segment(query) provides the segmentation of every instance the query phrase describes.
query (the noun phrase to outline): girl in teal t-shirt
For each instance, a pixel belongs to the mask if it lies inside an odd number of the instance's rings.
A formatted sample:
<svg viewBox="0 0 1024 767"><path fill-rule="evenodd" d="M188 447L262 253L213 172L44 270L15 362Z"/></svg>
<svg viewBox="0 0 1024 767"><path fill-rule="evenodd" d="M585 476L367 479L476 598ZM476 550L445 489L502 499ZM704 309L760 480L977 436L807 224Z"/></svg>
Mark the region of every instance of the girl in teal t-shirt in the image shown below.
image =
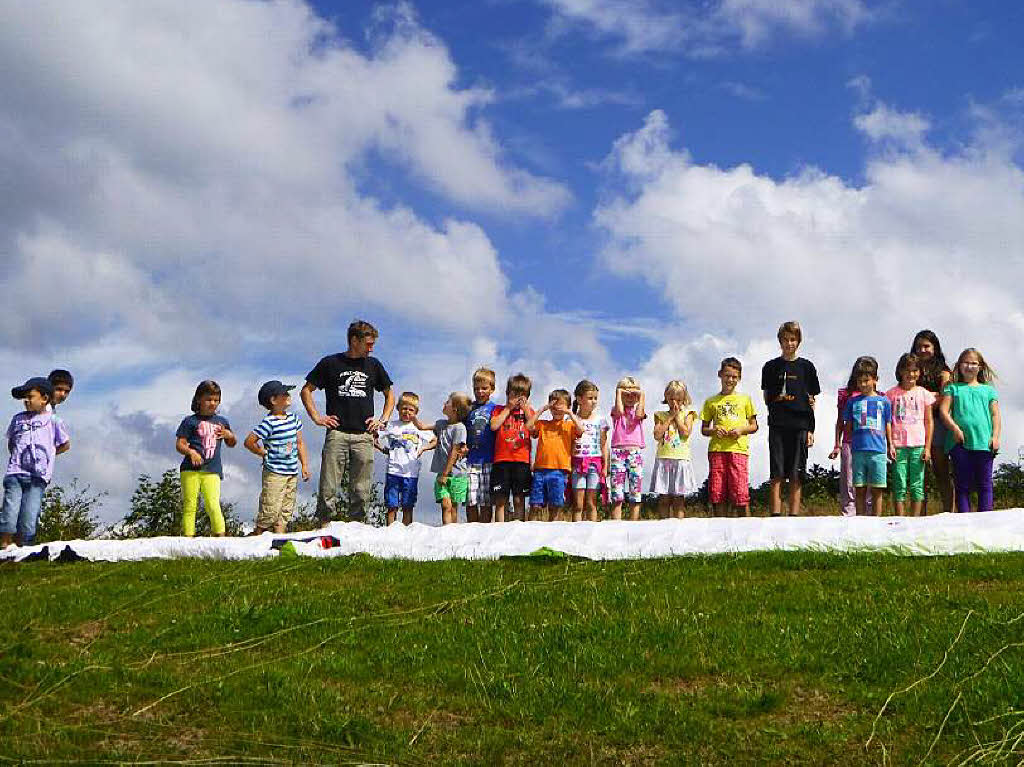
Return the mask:
<svg viewBox="0 0 1024 767"><path fill-rule="evenodd" d="M989 383L996 377L979 351L968 347L959 355L954 372L954 380L944 388L940 411L940 417L948 428L945 447L954 468L957 512L970 511L970 493L975 490L978 495L978 511L987 511L993 508L992 470L995 455L998 451L1001 426L997 392Z"/></svg>

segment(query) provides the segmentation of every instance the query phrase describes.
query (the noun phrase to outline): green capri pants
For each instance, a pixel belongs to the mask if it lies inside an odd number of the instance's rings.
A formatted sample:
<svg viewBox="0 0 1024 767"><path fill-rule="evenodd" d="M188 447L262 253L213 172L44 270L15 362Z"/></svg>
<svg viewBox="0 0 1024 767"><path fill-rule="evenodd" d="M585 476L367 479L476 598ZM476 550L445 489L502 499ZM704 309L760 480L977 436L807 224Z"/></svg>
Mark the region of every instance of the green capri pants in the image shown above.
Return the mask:
<svg viewBox="0 0 1024 767"><path fill-rule="evenodd" d="M895 462L892 473L893 495L895 501L903 502L909 496L912 501L919 501L924 500L924 481L925 467L923 459L924 446L917 447L903 447L897 448Z"/></svg>

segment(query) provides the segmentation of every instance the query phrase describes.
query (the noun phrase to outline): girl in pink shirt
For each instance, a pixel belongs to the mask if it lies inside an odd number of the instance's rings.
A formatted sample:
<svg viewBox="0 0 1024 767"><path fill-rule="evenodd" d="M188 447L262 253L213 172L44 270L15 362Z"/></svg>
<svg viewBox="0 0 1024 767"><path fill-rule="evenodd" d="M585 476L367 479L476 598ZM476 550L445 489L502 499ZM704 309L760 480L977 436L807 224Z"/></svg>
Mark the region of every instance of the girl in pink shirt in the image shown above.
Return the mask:
<svg viewBox="0 0 1024 767"><path fill-rule="evenodd" d="M918 358L913 352L901 355L897 365L896 374L899 384L885 392L892 405L892 437L896 452L896 459L892 472L892 491L898 516L905 516L905 500L909 493L913 516L922 516L924 501L924 484L925 464L931 462L930 449L933 428L932 407L935 401L935 395L917 383L921 374Z"/></svg>
<svg viewBox="0 0 1024 767"><path fill-rule="evenodd" d="M623 502L628 499L630 504L630 519L639 521L642 496L643 470L643 449L645 445L643 425L646 415L644 407L645 397L639 383L632 377L621 378L616 387L616 402L610 416L611 446L609 477L610 500L612 504L611 515L613 520L621 520Z"/></svg>

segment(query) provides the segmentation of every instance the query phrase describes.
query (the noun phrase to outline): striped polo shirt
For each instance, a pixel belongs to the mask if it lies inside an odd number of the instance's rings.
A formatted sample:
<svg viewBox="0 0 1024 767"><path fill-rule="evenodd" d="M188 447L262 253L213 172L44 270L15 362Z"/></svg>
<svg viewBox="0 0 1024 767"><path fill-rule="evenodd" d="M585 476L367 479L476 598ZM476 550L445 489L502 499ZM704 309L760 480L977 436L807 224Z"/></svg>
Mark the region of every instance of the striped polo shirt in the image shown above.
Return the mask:
<svg viewBox="0 0 1024 767"><path fill-rule="evenodd" d="M268 414L252 431L260 439L267 454L264 459L264 467L274 473L286 475L295 475L299 473L299 465L297 439L302 426L300 419L293 413L289 412L279 417Z"/></svg>

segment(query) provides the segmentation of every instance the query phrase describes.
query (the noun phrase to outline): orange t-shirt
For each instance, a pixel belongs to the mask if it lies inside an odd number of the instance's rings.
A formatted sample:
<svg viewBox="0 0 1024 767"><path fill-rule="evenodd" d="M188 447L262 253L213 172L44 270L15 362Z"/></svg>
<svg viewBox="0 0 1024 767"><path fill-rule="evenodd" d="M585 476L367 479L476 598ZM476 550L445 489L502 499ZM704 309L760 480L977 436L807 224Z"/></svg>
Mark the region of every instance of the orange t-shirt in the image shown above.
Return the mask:
<svg viewBox="0 0 1024 767"><path fill-rule="evenodd" d="M575 425L571 419L566 418L560 421L548 420L538 421L536 427L538 434L537 448L533 469L555 469L569 471L571 467L571 459L573 444L575 437Z"/></svg>

